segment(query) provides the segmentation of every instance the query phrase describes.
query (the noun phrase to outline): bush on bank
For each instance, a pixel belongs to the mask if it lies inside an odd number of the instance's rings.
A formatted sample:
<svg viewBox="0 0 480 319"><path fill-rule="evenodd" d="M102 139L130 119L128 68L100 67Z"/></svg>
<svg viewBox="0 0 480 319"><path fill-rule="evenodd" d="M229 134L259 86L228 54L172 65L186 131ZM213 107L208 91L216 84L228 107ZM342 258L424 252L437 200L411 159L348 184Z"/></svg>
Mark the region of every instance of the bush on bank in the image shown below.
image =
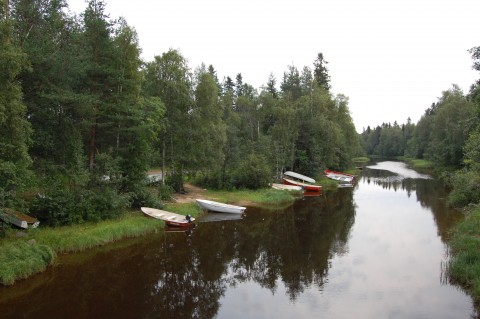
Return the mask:
<svg viewBox="0 0 480 319"><path fill-rule="evenodd" d="M467 288L471 293L473 298L478 302L480 301L480 207L466 214L465 220L459 223L453 228L450 243L453 255L450 261L449 268L450 277Z"/></svg>

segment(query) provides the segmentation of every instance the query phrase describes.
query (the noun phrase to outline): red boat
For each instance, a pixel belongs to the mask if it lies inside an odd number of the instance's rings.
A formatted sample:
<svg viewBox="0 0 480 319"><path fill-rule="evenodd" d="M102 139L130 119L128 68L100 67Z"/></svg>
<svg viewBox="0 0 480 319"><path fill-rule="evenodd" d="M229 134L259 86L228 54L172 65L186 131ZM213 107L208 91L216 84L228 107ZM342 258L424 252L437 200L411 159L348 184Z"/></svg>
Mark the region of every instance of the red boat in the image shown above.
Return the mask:
<svg viewBox="0 0 480 319"><path fill-rule="evenodd" d="M298 186L302 187L305 191L313 191L317 192L321 190L321 186L320 185L316 185L308 184L292 180L287 178L283 178L283 183L287 185L291 185Z"/></svg>
<svg viewBox="0 0 480 319"><path fill-rule="evenodd" d="M284 174L285 176L292 177L290 178L284 177L283 179L283 183L287 185L301 186L305 191L313 191L318 192L322 189L320 185L314 185L315 181L315 180L311 178L294 172L288 171L287 170ZM307 183L304 182L309 182Z"/></svg>

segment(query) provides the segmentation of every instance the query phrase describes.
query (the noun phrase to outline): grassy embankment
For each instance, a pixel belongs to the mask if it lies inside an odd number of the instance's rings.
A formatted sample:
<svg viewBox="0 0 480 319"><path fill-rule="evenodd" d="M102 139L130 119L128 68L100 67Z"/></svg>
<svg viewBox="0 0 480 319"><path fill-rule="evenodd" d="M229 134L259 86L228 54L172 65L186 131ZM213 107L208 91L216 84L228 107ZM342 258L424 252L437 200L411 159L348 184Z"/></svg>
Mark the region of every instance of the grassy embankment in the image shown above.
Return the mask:
<svg viewBox="0 0 480 319"><path fill-rule="evenodd" d="M449 243L452 251L452 255L449 266L449 272L451 277L469 290L471 295L476 303L480 303L480 208L468 212L465 219L454 227Z"/></svg>
<svg viewBox="0 0 480 319"><path fill-rule="evenodd" d="M17 231L13 229L7 232L6 238L0 239L0 284L11 285L17 280L26 278L36 273L44 271L47 267L55 263L57 254L77 252L114 242L122 239L136 237L161 230L164 226L164 221L144 217L140 212L126 212L121 218L99 222L53 228L45 228L31 229L26 232L26 236L17 237ZM274 206L283 203L292 203L296 197L288 192L269 189L255 191L237 191L233 192L221 191L207 191L204 197L228 203L245 202L256 203L262 206L270 205ZM202 212L195 203L167 203L165 209L179 214L197 216Z"/></svg>

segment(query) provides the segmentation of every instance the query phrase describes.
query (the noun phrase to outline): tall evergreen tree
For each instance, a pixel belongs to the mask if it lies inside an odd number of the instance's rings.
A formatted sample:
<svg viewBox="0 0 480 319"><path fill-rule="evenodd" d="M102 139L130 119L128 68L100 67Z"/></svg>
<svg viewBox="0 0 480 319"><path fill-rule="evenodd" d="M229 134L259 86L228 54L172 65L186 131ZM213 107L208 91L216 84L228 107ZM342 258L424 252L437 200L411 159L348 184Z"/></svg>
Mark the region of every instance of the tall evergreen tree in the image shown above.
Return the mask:
<svg viewBox="0 0 480 319"><path fill-rule="evenodd" d="M19 80L20 73L30 68L26 54L17 46L12 42L12 29L11 20L4 16L0 16L0 206L9 207L15 207L19 205L20 192L25 189L24 187L29 177L31 160L28 153L28 148L30 140L31 129L29 124L26 120L26 107L22 100L22 90Z"/></svg>
<svg viewBox="0 0 480 319"><path fill-rule="evenodd" d="M89 167L91 171L94 167L95 161L95 155L97 151L108 147L108 138L107 134L108 130L103 130L103 128L111 128L112 123L109 117L112 105L115 99L115 93L118 89L117 83L118 75L115 63L116 59L116 54L112 37L113 31L112 23L108 21L108 17L105 11L105 5L103 1L99 0L91 0L88 4L83 16L85 29L82 40L84 47L83 56L83 60L85 67L85 77L82 84L82 92L88 97L82 111L88 127L88 134L86 139Z"/></svg>
<svg viewBox="0 0 480 319"><path fill-rule="evenodd" d="M330 77L328 73L328 70L326 66L328 63L324 58L323 53L318 53L317 58L314 63L314 78L317 84L321 87L327 90L330 90Z"/></svg>

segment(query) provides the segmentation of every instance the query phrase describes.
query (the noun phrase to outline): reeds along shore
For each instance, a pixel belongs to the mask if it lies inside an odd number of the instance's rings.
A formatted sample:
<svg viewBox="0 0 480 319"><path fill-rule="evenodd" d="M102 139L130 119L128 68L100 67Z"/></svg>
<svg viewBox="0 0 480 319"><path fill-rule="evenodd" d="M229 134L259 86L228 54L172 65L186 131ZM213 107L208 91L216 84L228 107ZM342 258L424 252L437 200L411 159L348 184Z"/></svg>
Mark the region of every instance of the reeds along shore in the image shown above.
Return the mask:
<svg viewBox="0 0 480 319"><path fill-rule="evenodd" d="M449 274L453 279L466 287L470 292L476 303L480 303L480 208L477 208L467 213L465 220L456 225L453 230L449 242L453 253L448 268Z"/></svg>

